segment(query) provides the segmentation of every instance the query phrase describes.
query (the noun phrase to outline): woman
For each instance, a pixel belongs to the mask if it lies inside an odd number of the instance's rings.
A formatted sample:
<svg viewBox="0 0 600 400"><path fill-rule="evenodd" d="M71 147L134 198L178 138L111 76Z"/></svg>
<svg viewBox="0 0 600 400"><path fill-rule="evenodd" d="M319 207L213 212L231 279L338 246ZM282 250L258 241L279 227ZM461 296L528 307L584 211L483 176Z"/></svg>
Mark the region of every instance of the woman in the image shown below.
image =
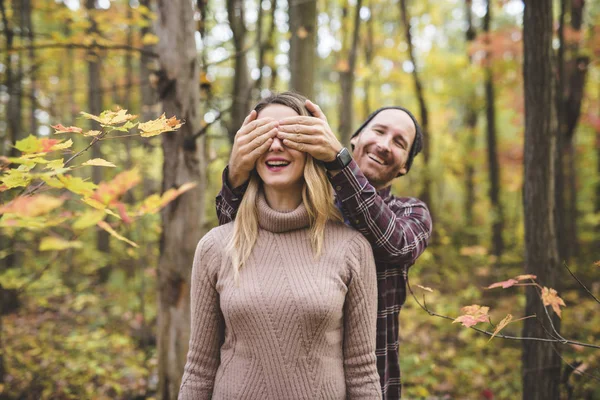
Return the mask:
<svg viewBox="0 0 600 400"><path fill-rule="evenodd" d="M179 395L179 399L381 399L381 394L375 356L376 310L376 273L371 247L359 233L345 226L333 202L333 194L324 169L305 153L286 148L276 137L267 152L259 158L234 222L211 230L199 243L193 265L191 295L191 334L187 361ZM308 115L304 97L288 92L266 98L256 106L257 118L272 118L276 120L299 115Z"/></svg>

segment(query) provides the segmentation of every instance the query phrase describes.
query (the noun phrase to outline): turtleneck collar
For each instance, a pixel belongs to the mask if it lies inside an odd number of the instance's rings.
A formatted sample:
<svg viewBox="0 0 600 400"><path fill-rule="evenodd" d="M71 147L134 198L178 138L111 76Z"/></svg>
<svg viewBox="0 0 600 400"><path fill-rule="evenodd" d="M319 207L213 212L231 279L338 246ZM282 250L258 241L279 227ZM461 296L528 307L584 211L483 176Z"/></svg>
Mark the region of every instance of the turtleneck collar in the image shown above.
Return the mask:
<svg viewBox="0 0 600 400"><path fill-rule="evenodd" d="M310 222L308 213L303 203L302 203L294 210L286 212L278 211L271 208L268 204L262 191L258 193L256 205L257 205L258 221L260 228L275 233L280 233L305 228L309 226Z"/></svg>

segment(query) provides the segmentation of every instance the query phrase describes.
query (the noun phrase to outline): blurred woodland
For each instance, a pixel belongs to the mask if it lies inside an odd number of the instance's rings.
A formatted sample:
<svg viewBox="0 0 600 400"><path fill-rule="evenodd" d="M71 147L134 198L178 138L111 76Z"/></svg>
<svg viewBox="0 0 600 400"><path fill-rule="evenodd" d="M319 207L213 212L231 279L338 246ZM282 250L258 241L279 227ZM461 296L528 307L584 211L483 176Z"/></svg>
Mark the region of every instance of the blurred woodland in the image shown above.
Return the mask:
<svg viewBox="0 0 600 400"><path fill-rule="evenodd" d="M400 315L403 394L408 399L600 399L600 2L592 0L194 0L0 0L0 395L0 399L175 399L183 371L189 334L189 283L193 254L199 238L217 224L214 202L228 158L232 139L251 107L270 91L298 90L320 105L343 144L372 110L385 105L401 105L413 110L425 130L425 148L408 175L394 182L394 194L419 197L428 204L434 219L434 238L409 274L412 293Z"/></svg>

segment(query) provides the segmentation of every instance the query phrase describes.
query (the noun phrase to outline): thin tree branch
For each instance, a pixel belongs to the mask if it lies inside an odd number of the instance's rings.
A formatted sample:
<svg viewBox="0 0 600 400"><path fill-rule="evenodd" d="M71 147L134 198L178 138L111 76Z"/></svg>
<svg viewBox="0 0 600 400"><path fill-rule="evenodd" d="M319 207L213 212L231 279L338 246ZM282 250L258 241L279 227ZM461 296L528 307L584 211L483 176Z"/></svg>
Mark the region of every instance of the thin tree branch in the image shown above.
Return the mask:
<svg viewBox="0 0 600 400"><path fill-rule="evenodd" d="M569 268L566 262L564 262L564 265L573 278L577 281L596 302L600 304L600 300L580 281L573 273Z"/></svg>
<svg viewBox="0 0 600 400"><path fill-rule="evenodd" d="M600 345L597 345L569 340L549 339L545 338L529 337L524 337L512 336L501 334L497 334L494 336L502 339L536 341L556 343L567 344L572 344L590 348L600 349ZM406 278L406 283L410 293L419 306L430 315L449 320L453 321L456 319L451 317L435 313L421 303L415 295L409 282L408 275ZM471 329L489 336L495 335L491 332L472 326Z"/></svg>

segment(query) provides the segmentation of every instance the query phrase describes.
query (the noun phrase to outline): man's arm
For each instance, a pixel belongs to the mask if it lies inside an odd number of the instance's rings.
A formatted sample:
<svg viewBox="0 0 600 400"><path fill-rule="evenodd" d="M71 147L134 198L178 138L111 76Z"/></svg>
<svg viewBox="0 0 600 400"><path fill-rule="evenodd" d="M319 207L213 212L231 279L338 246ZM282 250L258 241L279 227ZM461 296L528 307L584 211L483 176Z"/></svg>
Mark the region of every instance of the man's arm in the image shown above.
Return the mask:
<svg viewBox="0 0 600 400"><path fill-rule="evenodd" d="M216 209L219 225L223 225L234 220L244 194L247 188L248 181L235 188L231 187L228 179L229 165L224 170L222 176L222 187L216 198Z"/></svg>
<svg viewBox="0 0 600 400"><path fill-rule="evenodd" d="M353 160L347 166L334 176L330 176L330 180L342 206L342 211L353 227L359 231L371 244L376 260L391 263L408 263L413 264L426 248L432 231L432 223L429 211L425 203L417 199L410 199L404 202L398 200L387 205Z"/></svg>

